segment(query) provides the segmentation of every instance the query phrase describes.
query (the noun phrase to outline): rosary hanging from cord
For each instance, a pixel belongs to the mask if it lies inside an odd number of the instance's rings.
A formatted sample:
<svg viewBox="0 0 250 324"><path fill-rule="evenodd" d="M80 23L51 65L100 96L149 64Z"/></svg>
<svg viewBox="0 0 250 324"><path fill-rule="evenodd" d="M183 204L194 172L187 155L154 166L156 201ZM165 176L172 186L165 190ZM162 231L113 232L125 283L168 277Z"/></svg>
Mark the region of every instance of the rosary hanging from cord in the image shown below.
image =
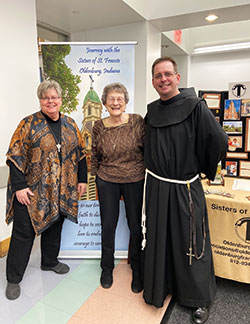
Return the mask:
<svg viewBox="0 0 250 324"><path fill-rule="evenodd" d="M194 204L192 199L191 192L190 182L188 180L187 183L187 187L189 199L190 217L189 236L189 252L185 254L189 257L189 264L191 267L192 263L192 259L193 257L197 260L201 259L204 255L205 251L206 235L205 221L205 217L203 214L202 221L202 227L203 231L202 238L202 250L199 256L198 254L197 247L196 224L196 220L194 208Z"/></svg>

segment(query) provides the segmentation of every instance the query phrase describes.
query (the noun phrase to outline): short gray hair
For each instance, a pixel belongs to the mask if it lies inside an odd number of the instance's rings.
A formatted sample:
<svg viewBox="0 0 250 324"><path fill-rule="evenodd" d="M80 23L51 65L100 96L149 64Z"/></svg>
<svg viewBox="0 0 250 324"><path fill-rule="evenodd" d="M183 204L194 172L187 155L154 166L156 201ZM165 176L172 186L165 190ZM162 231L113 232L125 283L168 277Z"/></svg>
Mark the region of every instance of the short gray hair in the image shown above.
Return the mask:
<svg viewBox="0 0 250 324"><path fill-rule="evenodd" d="M129 96L128 92L126 88L123 84L116 82L118 83L113 83L109 84L104 87L103 92L101 99L103 104L105 105L107 100L107 96L109 92L116 92L124 94L125 103L127 104L129 101Z"/></svg>
<svg viewBox="0 0 250 324"><path fill-rule="evenodd" d="M44 80L38 87L37 91L37 95L39 99L42 99L44 93L48 90L52 88L55 89L59 97L63 96L62 95L62 91L61 87L58 82L57 82L54 80Z"/></svg>

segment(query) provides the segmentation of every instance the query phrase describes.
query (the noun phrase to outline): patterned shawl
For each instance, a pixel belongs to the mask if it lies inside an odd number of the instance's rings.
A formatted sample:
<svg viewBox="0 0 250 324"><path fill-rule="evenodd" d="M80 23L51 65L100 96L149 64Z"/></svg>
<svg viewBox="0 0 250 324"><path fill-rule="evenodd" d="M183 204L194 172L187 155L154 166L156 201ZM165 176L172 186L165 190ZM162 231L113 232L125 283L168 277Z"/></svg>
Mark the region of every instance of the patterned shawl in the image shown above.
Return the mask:
<svg viewBox="0 0 250 324"><path fill-rule="evenodd" d="M59 212L72 221L77 222L78 206L78 194L77 189L78 179L77 175L78 169L78 162L85 156L84 143L80 132L76 124L73 119L61 114L61 164L59 157L54 137L49 128L46 120L41 112L36 112L22 120L13 134L7 154L7 165L9 160L13 162L17 168L23 172L26 178L29 187L34 194L34 197L30 197L31 203L28 207L28 211L35 231L38 235L47 228L59 218ZM9 177L7 193L6 221L8 225L13 219L14 214L13 207L14 194L11 187L11 182Z"/></svg>

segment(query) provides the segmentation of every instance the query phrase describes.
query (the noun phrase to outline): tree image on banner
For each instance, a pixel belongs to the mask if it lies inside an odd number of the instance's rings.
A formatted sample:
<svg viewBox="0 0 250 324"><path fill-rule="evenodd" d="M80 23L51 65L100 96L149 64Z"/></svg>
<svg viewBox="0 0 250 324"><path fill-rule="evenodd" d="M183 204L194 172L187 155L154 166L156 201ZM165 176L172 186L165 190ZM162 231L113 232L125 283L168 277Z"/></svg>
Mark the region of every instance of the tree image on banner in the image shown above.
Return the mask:
<svg viewBox="0 0 250 324"><path fill-rule="evenodd" d="M44 79L52 79L58 82L63 90L62 99L62 103L61 112L69 114L73 111L77 110L78 101L77 96L81 90L78 85L81 81L80 76L73 74L71 69L66 65L64 58L71 53L71 49L70 45L47 45L42 47L43 71Z"/></svg>

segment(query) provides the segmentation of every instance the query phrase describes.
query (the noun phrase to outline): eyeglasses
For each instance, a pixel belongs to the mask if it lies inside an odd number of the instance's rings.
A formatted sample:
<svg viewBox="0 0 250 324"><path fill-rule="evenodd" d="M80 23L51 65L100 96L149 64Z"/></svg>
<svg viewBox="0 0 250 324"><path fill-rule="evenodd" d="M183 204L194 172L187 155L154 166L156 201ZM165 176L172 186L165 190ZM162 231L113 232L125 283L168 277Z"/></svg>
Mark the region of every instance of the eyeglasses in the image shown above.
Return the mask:
<svg viewBox="0 0 250 324"><path fill-rule="evenodd" d="M107 100L109 102L113 102L117 101L119 103L123 103L125 100L125 98L121 97L116 98L114 97L108 97Z"/></svg>
<svg viewBox="0 0 250 324"><path fill-rule="evenodd" d="M41 100L46 101L55 101L59 99L60 97L53 96L51 97L47 97L41 98Z"/></svg>
<svg viewBox="0 0 250 324"><path fill-rule="evenodd" d="M175 72L176 71L167 71L169 72L160 73L155 75L154 78L155 79L159 80L160 78L161 80L164 75L166 78L170 78L179 73Z"/></svg>

